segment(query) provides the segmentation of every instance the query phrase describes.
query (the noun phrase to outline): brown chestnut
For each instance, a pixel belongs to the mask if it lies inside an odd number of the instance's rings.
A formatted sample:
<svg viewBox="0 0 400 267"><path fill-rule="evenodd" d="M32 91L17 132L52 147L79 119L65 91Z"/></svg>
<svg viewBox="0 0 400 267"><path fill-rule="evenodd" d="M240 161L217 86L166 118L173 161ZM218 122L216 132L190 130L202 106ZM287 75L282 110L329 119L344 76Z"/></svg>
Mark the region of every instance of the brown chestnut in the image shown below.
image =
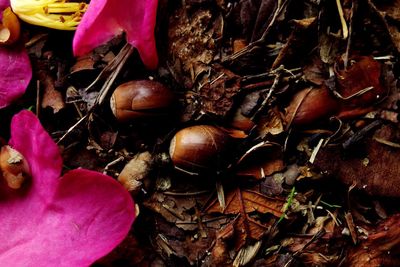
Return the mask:
<svg viewBox="0 0 400 267"><path fill-rule="evenodd" d="M232 138L223 129L207 125L199 125L185 128L177 132L171 141L169 151L171 159L177 169L180 169L189 172L196 173L203 172L207 170L215 170L226 165L228 151L232 142Z"/></svg>
<svg viewBox="0 0 400 267"><path fill-rule="evenodd" d="M120 85L116 88L110 100L112 112L119 122L123 122L152 117L157 117L165 114L166 110L172 105L174 98L173 93L165 86L159 82L148 80L139 80L135 81L130 81Z"/></svg>

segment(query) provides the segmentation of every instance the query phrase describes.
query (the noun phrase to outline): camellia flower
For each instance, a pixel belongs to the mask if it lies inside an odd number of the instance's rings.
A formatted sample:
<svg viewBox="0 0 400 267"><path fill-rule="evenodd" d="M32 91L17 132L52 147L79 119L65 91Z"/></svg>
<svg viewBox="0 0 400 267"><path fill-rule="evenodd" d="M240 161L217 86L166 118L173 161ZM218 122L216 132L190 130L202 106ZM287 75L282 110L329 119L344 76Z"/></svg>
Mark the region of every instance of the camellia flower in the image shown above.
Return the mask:
<svg viewBox="0 0 400 267"><path fill-rule="evenodd" d="M98 46L107 42L117 35L125 32L128 43L137 49L143 62L147 68L153 69L157 67L158 61L154 35L154 30L155 26L158 0L91 0L91 1L76 31L73 42L73 51L76 56L80 56L89 52Z"/></svg>
<svg viewBox="0 0 400 267"><path fill-rule="evenodd" d="M21 153L28 163L31 176L20 189L11 189L3 181L0 185L0 243L0 266L88 266L98 259L111 251L115 246L121 242L128 232L135 217L133 201L128 192L116 181L110 177L93 171L78 169L67 172L64 176L60 177L62 160L57 146L43 128L34 114L28 111L23 111L13 117L11 125L11 135L10 146Z"/></svg>
<svg viewBox="0 0 400 267"><path fill-rule="evenodd" d="M3 108L7 106L12 102L23 95L32 77L32 71L28 55L22 44L17 43L11 46L1 45L0 46L0 108ZM9 0L0 0L0 19L3 20L3 16L2 12L10 5ZM0 24L0 31L6 30L2 24Z"/></svg>

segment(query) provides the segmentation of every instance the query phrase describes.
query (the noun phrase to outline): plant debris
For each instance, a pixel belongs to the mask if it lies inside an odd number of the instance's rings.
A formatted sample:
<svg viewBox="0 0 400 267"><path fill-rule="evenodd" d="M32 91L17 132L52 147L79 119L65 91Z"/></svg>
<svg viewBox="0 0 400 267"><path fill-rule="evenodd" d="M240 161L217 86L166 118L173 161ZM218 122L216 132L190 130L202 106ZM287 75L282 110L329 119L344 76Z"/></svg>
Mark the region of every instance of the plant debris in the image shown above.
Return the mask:
<svg viewBox="0 0 400 267"><path fill-rule="evenodd" d="M337 0L333 1L247 0L123 1L92 0L82 4L72 1L55 1L60 7L58 17L54 17L54 2L27 18L20 4L29 0L11 1L16 16L21 19L19 37L8 43L17 24L8 24L10 1L0 0L0 9L5 10L0 28L0 81L0 116L1 120L0 143L5 150L10 133L14 141L15 126L11 121L13 116L22 109L34 110L42 125L61 149L66 174L60 180L69 197L98 190L107 177L94 171L109 175L115 179L101 194L101 200L90 194L83 198L93 204L93 210L84 213L91 218L101 247L113 240L113 245L91 259L95 266L366 266L398 266L400 257L398 225L400 209L394 204L400 195L398 159L400 155L399 101L400 3L396 0ZM123 243L118 246L112 230L123 222L117 215L104 219L107 209L125 210L112 205L119 194L135 201L137 218L131 228L116 238ZM13 180L5 176L4 190L26 190L39 178L29 153L31 145L19 146L15 147L31 168ZM92 245L91 241L77 236L79 244L74 249ZM46 28L31 25L42 15ZM75 212L87 208L87 203L74 203ZM116 182L119 193L106 194ZM85 177L90 176L90 183L77 187ZM75 34L54 29L75 29ZM98 205L104 206L98 214L93 214ZM82 167L92 171L77 170L66 171ZM68 251L68 257L79 255ZM128 87L130 94L121 94ZM28 131L29 124L20 127Z"/></svg>

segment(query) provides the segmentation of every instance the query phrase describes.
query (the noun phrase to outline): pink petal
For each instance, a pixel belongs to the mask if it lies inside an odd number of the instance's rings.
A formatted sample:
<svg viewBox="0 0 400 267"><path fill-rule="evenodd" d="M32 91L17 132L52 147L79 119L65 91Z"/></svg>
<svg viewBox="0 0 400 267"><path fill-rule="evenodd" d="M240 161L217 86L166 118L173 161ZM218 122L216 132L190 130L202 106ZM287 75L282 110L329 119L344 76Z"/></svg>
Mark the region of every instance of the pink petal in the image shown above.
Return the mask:
<svg viewBox="0 0 400 267"><path fill-rule="evenodd" d="M11 48L7 47L0 47L0 109L8 105L15 100L23 95L30 81L32 76L32 72L30 63L29 58L25 49L23 46L16 46Z"/></svg>
<svg viewBox="0 0 400 267"><path fill-rule="evenodd" d="M137 48L143 62L148 68L153 69L157 68L158 60L154 36L154 30L155 26L158 0L92 0L79 25L76 31L73 42L73 51L76 56L80 56L89 52L98 46L103 44L124 31L126 33L128 42L133 46Z"/></svg>
<svg viewBox="0 0 400 267"><path fill-rule="evenodd" d="M8 0L0 0L0 19L2 19L2 13L5 8L9 6L10 6L10 1Z"/></svg>
<svg viewBox="0 0 400 267"><path fill-rule="evenodd" d="M12 191L1 184L0 191L0 223L2 231L0 233L0 266L88 266L96 260L109 252L126 236L134 219L134 208L133 201L128 192L114 179L96 172L81 169L70 171L62 177L58 177L61 165L61 160L57 147L32 113L24 111L16 115L13 119L11 127L12 131L12 145L24 155L32 170L32 182L23 190Z"/></svg>

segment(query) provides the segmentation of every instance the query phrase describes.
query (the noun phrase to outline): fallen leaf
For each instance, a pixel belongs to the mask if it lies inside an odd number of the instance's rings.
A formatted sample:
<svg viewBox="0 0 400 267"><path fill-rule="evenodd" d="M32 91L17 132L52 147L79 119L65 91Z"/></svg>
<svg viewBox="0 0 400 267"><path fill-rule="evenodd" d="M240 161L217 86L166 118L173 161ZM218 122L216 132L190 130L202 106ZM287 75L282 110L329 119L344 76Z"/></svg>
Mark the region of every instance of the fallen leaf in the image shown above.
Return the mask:
<svg viewBox="0 0 400 267"><path fill-rule="evenodd" d="M352 63L347 69L335 69L336 75L337 85L336 89L343 99L342 100L342 106L341 111L368 106L386 96L387 92L381 81L381 64L370 56L358 56L349 58ZM359 95L356 94L367 88L371 88L372 89ZM338 61L337 64L338 67L342 62Z"/></svg>
<svg viewBox="0 0 400 267"><path fill-rule="evenodd" d="M255 212L263 214L271 214L278 218L283 215L282 208L285 202L284 200L268 197L255 191L247 190L241 190L239 187L229 192L225 199L226 207L222 208L216 199L210 206L205 209L205 212L209 214L216 213L228 214L237 216L231 223L235 230L235 251L239 250L245 243L254 240L259 240L263 235L267 234L273 222L267 222L267 223L258 221L250 216L250 213Z"/></svg>
<svg viewBox="0 0 400 267"><path fill-rule="evenodd" d="M231 28L235 30L234 35L239 35L239 37L246 38L249 42L258 40L262 35L272 20L278 6L277 2L270 0L266 0L258 1L246 0L238 3L233 9L231 15L228 19L228 23L231 22ZM229 19L233 20L232 22Z"/></svg>
<svg viewBox="0 0 400 267"><path fill-rule="evenodd" d="M372 195L391 197L400 197L400 187L398 181L398 175L400 168L398 161L400 154L399 148L381 142L385 140L394 143L398 143L398 129L390 126L383 126L381 129L377 130L373 138L369 137L361 143L356 145L347 153L338 147L325 147L320 150L316 158L315 165L324 173L329 176L338 178L344 183L350 186L355 183L357 188L363 190ZM365 163L365 159L367 159L368 164Z"/></svg>
<svg viewBox="0 0 400 267"><path fill-rule="evenodd" d="M281 147L277 144L267 142L263 142L254 146L244 153L244 155L238 160L236 168L236 174L240 176L251 176L257 179L262 179L266 177L264 176L269 176L276 172L283 170L285 166L283 160L283 153Z"/></svg>
<svg viewBox="0 0 400 267"><path fill-rule="evenodd" d="M397 51L400 51L400 31L398 25L400 21L400 2L397 0L393 0L391 1L373 1L379 11L382 12L383 18L384 18L394 45L397 49Z"/></svg>
<svg viewBox="0 0 400 267"><path fill-rule="evenodd" d="M363 241L357 246L351 247L346 256L345 266L355 266L359 267L376 266L400 266L400 214L395 214L382 222L369 234L367 239Z"/></svg>
<svg viewBox="0 0 400 267"><path fill-rule="evenodd" d="M201 87L199 91L200 96L200 100L202 104L202 112L204 112L215 115L224 116L228 115L232 108L234 104L234 99L240 90L240 77L236 75L232 72L218 65L213 65L212 69L209 70L210 74L202 79L199 80Z"/></svg>
<svg viewBox="0 0 400 267"><path fill-rule="evenodd" d="M192 231L197 229L201 223L202 219L194 211L198 208L199 204L206 201L208 195L201 194L198 196L189 196L184 193L180 194L172 195L164 194L159 192L155 192L151 197L144 202L144 205L148 208L164 217L167 222L173 223L179 228L184 230L188 230Z"/></svg>
<svg viewBox="0 0 400 267"><path fill-rule="evenodd" d="M43 70L39 70L37 74L40 80L43 87L43 94L41 103L41 107L44 108L51 108L55 114L61 110L66 106L62 95L60 91L56 90L55 85L55 81L47 71Z"/></svg>

